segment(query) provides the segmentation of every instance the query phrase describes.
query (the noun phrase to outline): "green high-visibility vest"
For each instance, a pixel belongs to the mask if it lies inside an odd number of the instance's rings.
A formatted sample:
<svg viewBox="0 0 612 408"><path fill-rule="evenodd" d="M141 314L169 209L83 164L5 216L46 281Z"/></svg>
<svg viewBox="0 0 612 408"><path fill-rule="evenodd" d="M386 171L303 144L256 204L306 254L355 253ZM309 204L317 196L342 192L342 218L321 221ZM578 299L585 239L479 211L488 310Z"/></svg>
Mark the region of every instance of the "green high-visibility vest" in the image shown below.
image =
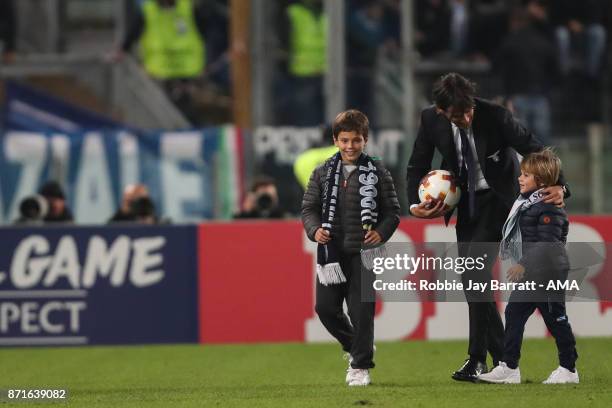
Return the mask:
<svg viewBox="0 0 612 408"><path fill-rule="evenodd" d="M312 148L300 154L296 159L294 163L294 173L298 181L305 191L306 190L311 174L316 168L318 166L323 163L333 155L338 152L338 148L335 146L327 146L329 147Z"/></svg>
<svg viewBox="0 0 612 408"><path fill-rule="evenodd" d="M290 43L291 47L289 59L289 70L292 75L304 77L311 76L320 75L324 73L327 67L326 58L327 34L327 17L322 13L318 17L309 9L299 4L294 4L288 7L288 13L291 27L290 36Z"/></svg>
<svg viewBox="0 0 612 408"><path fill-rule="evenodd" d="M202 73L205 65L205 44L196 27L192 0L177 0L174 7L164 8L159 6L155 0L146 0L142 6L145 25L144 31L141 41L141 54L146 71L153 77L159 79L188 78L196 77Z"/></svg>

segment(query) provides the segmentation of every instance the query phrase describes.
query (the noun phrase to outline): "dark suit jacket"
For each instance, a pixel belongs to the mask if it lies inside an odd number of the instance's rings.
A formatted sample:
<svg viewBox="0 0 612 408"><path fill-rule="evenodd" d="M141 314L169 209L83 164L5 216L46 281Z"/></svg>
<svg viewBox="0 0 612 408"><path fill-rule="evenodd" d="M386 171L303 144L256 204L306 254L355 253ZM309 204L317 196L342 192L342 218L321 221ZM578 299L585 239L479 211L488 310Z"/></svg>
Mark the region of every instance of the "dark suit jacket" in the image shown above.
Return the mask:
<svg viewBox="0 0 612 408"><path fill-rule="evenodd" d="M472 127L478 159L484 176L490 187L505 204L510 208L519 194L518 177L521 172L516 152L522 155L543 150L543 146L533 134L516 121L507 109L484 99L476 98L474 117ZM422 111L420 126L407 169L407 180L408 198L410 205L419 203L418 190L420 179L430 171L435 148L441 153L443 159L441 168L457 175L459 171L456 149L450 121L436 112L433 106ZM566 185L563 175L561 174L558 181L559 185ZM449 212L445 218L447 222L453 212ZM464 193L462 200L468 196Z"/></svg>

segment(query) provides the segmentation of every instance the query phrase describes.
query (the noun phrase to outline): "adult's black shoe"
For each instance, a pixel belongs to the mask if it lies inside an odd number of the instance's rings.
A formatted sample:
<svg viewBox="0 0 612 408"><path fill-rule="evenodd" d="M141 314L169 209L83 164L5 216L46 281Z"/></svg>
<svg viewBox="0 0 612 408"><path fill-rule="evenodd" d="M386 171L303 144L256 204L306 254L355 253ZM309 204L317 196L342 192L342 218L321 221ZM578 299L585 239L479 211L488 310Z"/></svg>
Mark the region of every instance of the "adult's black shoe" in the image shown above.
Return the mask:
<svg viewBox="0 0 612 408"><path fill-rule="evenodd" d="M477 382L478 375L485 373L488 371L486 363L484 363L471 359L469 359L464 362L463 366L453 373L452 376L453 380L462 381Z"/></svg>

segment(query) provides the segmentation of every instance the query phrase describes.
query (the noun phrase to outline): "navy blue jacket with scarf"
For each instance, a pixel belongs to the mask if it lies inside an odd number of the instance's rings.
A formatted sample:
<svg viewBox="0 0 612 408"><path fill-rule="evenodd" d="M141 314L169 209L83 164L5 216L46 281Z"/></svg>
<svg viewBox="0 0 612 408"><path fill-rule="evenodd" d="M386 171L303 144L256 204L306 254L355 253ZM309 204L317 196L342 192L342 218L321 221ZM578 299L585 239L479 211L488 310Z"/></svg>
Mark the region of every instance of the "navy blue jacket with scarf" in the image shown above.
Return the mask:
<svg viewBox="0 0 612 408"><path fill-rule="evenodd" d="M569 268L569 262L565 248L569 224L568 218L564 209L542 202L538 202L527 209L520 214L519 223L522 241L522 257L519 263L524 266L526 270L525 279L546 283L549 279L566 279Z"/></svg>

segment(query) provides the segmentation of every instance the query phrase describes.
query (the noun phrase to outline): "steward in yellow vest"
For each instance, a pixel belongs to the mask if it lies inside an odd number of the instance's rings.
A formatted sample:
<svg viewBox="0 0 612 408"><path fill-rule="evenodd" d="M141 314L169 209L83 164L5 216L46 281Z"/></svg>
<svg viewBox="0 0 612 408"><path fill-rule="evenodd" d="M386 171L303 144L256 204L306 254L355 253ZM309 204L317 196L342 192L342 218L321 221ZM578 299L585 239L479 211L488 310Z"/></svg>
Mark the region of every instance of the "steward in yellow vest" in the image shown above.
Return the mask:
<svg viewBox="0 0 612 408"><path fill-rule="evenodd" d="M278 79L278 95L275 112L279 124L302 127L307 126L318 126L324 123L325 101L323 89L323 79L327 70L327 57L328 19L324 12L322 0L296 0L283 9L279 19L278 35L284 56L279 67L282 72Z"/></svg>
<svg viewBox="0 0 612 408"><path fill-rule="evenodd" d="M299 77L319 76L324 74L327 66L326 58L327 28L328 23L326 15L321 10L314 7L299 3L291 4L287 9L289 23L289 53L288 70L290 74Z"/></svg>
<svg viewBox="0 0 612 408"><path fill-rule="evenodd" d="M127 51L136 40L140 37L140 53L145 70L153 77L160 80L181 79L198 77L203 73L205 66L205 45L203 35L203 20L199 17L203 14L194 5L193 0L143 0L141 7L141 12L132 23L127 36L122 45L122 50Z"/></svg>

